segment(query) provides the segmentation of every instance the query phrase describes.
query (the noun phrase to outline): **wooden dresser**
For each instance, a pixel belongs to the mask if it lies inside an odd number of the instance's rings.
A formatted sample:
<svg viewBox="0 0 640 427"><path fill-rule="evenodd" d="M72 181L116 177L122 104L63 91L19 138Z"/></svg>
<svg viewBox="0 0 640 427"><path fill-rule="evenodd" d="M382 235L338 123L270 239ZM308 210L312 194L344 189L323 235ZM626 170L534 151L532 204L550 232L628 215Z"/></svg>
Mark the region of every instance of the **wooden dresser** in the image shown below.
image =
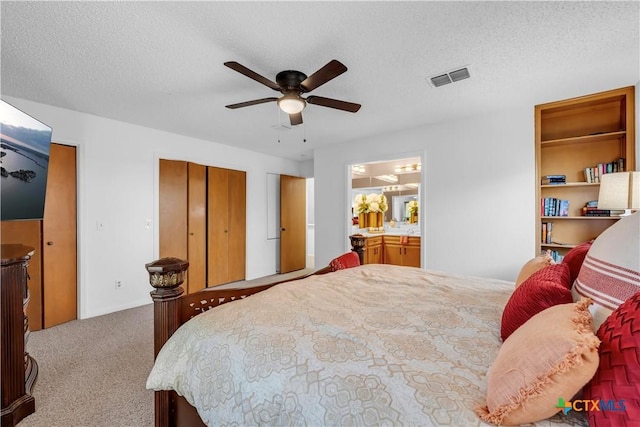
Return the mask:
<svg viewBox="0 0 640 427"><path fill-rule="evenodd" d="M25 350L26 343L29 331L28 322L25 311L29 298L27 283L28 276L27 271L28 261L34 252L34 248L17 244L2 244L1 249L1 275L0 279L1 323L0 351L1 357L1 416L0 425L5 426L14 426L22 419L35 411L35 401L31 393L37 377L38 370L37 363Z"/></svg>

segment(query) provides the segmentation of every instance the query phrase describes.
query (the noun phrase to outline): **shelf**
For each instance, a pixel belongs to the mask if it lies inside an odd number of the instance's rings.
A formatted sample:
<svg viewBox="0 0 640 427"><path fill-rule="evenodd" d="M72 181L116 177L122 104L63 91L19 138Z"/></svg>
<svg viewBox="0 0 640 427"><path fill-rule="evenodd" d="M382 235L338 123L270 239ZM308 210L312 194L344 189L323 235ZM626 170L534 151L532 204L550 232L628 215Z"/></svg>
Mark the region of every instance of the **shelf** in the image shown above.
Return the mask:
<svg viewBox="0 0 640 427"><path fill-rule="evenodd" d="M600 182L585 182L585 168L592 168L601 163L609 163L624 159L624 170L636 170L636 119L635 88L630 86L612 90L535 106L534 130L536 174L536 222L535 227L536 253L540 253L541 248L563 256L580 242L593 240L621 218L615 214L611 216L584 216L583 206L599 198ZM546 197L569 201L568 216L541 215L546 212L539 207ZM564 175L567 182L562 184L542 184L544 177L550 175ZM546 224L553 224L551 231ZM548 244L540 241L556 242ZM574 242L569 244L557 242Z"/></svg>
<svg viewBox="0 0 640 427"><path fill-rule="evenodd" d="M542 216L539 218L546 220L557 220L555 219L562 220L600 220L604 219L609 220L616 220L621 218L618 216Z"/></svg>
<svg viewBox="0 0 640 427"><path fill-rule="evenodd" d="M609 140L614 139L619 139L625 137L627 133L626 131L619 131L615 132L609 132L593 135L579 136L575 137L565 138L543 141L540 142L541 148L572 144L592 142L600 142Z"/></svg>
<svg viewBox="0 0 640 427"><path fill-rule="evenodd" d="M570 249L575 247L577 245L573 244L565 244L551 243L549 244L545 243L541 243L541 247L548 248L553 248Z"/></svg>
<svg viewBox="0 0 640 427"><path fill-rule="evenodd" d="M591 187L598 186L600 185L599 181L598 183L576 182L569 182L565 184L548 184L540 185L541 188L560 188Z"/></svg>

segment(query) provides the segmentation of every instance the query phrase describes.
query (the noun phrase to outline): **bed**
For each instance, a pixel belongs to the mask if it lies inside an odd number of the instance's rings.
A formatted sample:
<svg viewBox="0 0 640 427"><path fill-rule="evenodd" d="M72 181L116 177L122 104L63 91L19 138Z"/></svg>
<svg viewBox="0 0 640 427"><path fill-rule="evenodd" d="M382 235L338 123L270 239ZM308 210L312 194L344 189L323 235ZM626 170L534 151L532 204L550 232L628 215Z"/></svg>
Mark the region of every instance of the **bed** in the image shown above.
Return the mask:
<svg viewBox="0 0 640 427"><path fill-rule="evenodd" d="M239 290L211 290L185 296L174 286L186 267L174 259L155 269L157 273L173 272L173 279L157 274L159 286L152 294L155 302L156 362L148 378L147 387L156 391L156 426L233 425L339 425L488 426L477 414L478 408L486 402L487 374L501 347L500 325L503 308L514 290L514 283L501 280L462 276L393 265L364 265L278 284ZM530 426L587 426L585 414L573 411L565 415L560 413Z"/></svg>

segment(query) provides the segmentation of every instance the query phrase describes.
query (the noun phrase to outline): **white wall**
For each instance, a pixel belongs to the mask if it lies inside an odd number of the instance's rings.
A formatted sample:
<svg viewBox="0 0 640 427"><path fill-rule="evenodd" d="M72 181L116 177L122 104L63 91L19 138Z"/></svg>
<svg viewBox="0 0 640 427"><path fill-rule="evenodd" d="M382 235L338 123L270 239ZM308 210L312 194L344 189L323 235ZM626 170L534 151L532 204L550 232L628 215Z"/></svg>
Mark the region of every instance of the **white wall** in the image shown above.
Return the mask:
<svg viewBox="0 0 640 427"><path fill-rule="evenodd" d="M158 158L193 161L197 163L247 171L247 259L246 278L250 279L275 273L276 241L267 239L266 202L266 176L267 172L300 176L302 163L278 158L207 141L195 139L121 122L14 98L6 97L7 101L53 128L53 142L78 146L78 219L79 317L85 318L150 303L148 276L143 265L158 258ZM116 279L124 281L124 287L116 291L114 283ZM151 228L146 228L147 219L151 220ZM102 224L102 229L98 231L97 223Z"/></svg>
<svg viewBox="0 0 640 427"><path fill-rule="evenodd" d="M407 130L360 141L330 146L316 150L314 157L315 184L316 202L316 265L325 265L334 257L348 249L348 216L350 201L345 192L348 184L348 164L391 158L406 157L407 153L420 153L423 157L421 196L424 208L421 217L423 267L457 273L513 280L524 262L535 255L535 225L534 146L533 107L494 112L484 115Z"/></svg>

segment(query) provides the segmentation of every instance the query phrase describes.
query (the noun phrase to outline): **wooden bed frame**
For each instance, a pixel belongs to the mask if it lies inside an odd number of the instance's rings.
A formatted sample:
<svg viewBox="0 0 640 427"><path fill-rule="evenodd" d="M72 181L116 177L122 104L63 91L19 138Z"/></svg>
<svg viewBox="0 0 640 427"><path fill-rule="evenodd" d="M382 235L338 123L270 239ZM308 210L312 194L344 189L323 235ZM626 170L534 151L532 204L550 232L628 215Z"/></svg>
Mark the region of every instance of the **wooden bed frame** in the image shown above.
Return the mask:
<svg viewBox="0 0 640 427"><path fill-rule="evenodd" d="M151 286L155 288L151 293L154 304L154 359L164 344L181 325L195 316L219 305L248 297L278 284L290 281L299 280L312 275L325 274L332 271L329 266L295 279L279 281L271 284L246 288L221 289L209 288L192 294L184 295L184 291L180 286L183 282L189 265L188 261L175 258L162 258L146 265ZM193 426L205 426L194 407L182 397L172 391L155 391L155 427ZM355 235L350 237L353 249L358 255L362 265L363 257L364 236Z"/></svg>

